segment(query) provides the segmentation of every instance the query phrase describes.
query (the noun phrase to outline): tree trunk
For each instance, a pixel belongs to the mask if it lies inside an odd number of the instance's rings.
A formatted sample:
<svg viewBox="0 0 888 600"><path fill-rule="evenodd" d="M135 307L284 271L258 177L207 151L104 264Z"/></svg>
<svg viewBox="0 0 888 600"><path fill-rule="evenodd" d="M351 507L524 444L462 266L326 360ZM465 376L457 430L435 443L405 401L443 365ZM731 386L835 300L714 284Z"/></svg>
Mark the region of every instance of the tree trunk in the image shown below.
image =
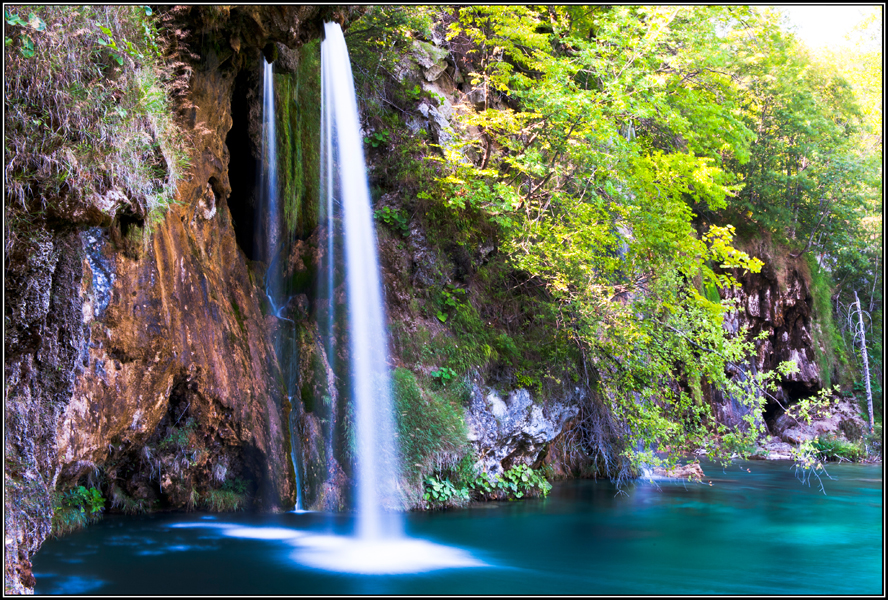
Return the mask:
<svg viewBox="0 0 888 600"><path fill-rule="evenodd" d="M859 322L859 327L861 351L864 369L864 376L866 387L868 414L869 412L870 432L874 433L874 419L868 360L864 324L862 316L862 308L856 291L854 291L855 299L857 306L857 310Z"/></svg>

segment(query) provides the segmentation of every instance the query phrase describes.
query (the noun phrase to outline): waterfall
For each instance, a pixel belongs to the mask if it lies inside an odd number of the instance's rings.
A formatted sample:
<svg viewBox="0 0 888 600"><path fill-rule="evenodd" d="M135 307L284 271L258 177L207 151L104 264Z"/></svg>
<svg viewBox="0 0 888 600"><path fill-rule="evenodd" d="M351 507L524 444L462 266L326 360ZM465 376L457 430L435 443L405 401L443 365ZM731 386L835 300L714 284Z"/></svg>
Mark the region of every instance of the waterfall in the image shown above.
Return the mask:
<svg viewBox="0 0 888 600"><path fill-rule="evenodd" d="M395 442L384 308L375 232L372 217L353 78L344 36L338 23L325 23L325 40L321 47L322 80L321 175L327 211L328 243L328 293L333 294L332 256L334 232L342 237L341 245L345 268L345 287L347 311L349 394L354 412L353 444L355 459L357 518L357 536L363 539L394 537L400 535L400 518L396 515L384 515L384 506L397 504L398 478L397 448ZM335 303L332 295L329 300L330 316ZM342 226L334 229L336 215Z"/></svg>
<svg viewBox="0 0 888 600"><path fill-rule="evenodd" d="M273 64L263 59L264 63L263 85L262 138L263 157L260 176L260 208L261 214L267 215L267 224L262 234L257 236L257 244L263 245L255 255L264 256L268 263L265 279L265 291L272 313L279 318L284 318L281 313L288 302L277 300L282 297L283 287L282 278L275 268L278 260L280 235L280 209L278 199L277 164L277 141L275 127L276 116L275 111Z"/></svg>
<svg viewBox="0 0 888 600"><path fill-rule="evenodd" d="M258 246L255 256L264 257L268 264L265 276L265 292L272 314L279 319L295 324L292 320L283 316L283 312L290 299L283 300L284 286L281 270L278 266L281 254L287 255L288 245L280 243L283 238L280 227L280 208L278 200L276 119L273 68L273 63L263 59L264 64L263 83L262 126L261 140L263 153L261 167L259 187L259 212L267 216L267 221L263 229L261 220L257 221L256 245ZM302 508L298 458L298 439L294 424L295 419L291 419L289 424L291 437L291 459L294 470L296 494L296 511ZM282 335L276 336L275 351L279 357L292 348L282 348ZM293 406L293 390L288 390L288 400ZM286 364L281 364L281 369L285 368Z"/></svg>

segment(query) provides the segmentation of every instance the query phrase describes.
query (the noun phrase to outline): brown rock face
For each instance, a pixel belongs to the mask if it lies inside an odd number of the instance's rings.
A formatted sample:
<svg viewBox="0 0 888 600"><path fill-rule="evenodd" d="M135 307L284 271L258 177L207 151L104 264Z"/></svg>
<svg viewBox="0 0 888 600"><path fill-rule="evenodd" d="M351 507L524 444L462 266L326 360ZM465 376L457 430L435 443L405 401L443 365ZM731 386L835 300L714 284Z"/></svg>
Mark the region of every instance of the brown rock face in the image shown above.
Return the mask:
<svg viewBox="0 0 888 600"><path fill-rule="evenodd" d="M782 362L793 360L798 370L784 378L775 394L776 398L785 406L794 400L815 394L823 385L819 367L816 361L815 342L812 332L815 325L812 316L813 299L810 292L810 275L803 259L777 257L778 251L770 250L764 242L751 252L766 262L760 273L733 273L741 288L722 290L723 296L737 299L737 310L726 315L725 326L732 334L748 327L747 337L754 337L765 331L767 336L756 344L756 354L753 367L758 372L773 370ZM729 400L716 398L716 405L719 421L731 425L740 423L742 408ZM782 410L772 399L766 408L766 418L770 419Z"/></svg>
<svg viewBox="0 0 888 600"><path fill-rule="evenodd" d="M159 224L148 225L142 206L131 206L112 189L101 190L78 205L65 207L7 255L5 330L5 590L27 594L35 585L29 561L50 532L54 493L101 471L103 491L120 507L128 501L187 509L234 480L261 509L274 510L294 505L295 495L289 436L290 403L272 343L276 319L262 315L262 273L252 273L236 235L229 207L242 206L251 199L232 195L230 153L226 140L233 125L232 98L238 74L259 64L261 53L281 44L292 49L319 36L324 19L345 22L361 9L301 6L161 7L159 17L167 33L165 66L171 79L179 120L193 144L190 170L176 192L176 203Z"/></svg>

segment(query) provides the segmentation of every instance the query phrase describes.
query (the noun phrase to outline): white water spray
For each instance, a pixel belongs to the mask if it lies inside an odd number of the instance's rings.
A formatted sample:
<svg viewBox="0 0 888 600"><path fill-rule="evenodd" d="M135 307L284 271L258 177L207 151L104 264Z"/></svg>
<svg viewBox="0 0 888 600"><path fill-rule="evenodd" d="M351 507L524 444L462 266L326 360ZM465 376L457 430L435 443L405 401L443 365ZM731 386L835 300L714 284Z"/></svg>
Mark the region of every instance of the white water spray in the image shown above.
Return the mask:
<svg viewBox="0 0 888 600"><path fill-rule="evenodd" d="M385 317L377 251L352 72L344 37L339 24L326 22L324 40L321 47L322 79L322 109L321 174L328 212L328 238L332 239L334 206L338 206L342 229L346 284L349 357L350 396L354 405L357 496L357 535L366 540L400 536L401 527L398 514L384 515L384 505L397 505L398 463L394 432ZM328 248L332 253L332 242L328 242Z"/></svg>

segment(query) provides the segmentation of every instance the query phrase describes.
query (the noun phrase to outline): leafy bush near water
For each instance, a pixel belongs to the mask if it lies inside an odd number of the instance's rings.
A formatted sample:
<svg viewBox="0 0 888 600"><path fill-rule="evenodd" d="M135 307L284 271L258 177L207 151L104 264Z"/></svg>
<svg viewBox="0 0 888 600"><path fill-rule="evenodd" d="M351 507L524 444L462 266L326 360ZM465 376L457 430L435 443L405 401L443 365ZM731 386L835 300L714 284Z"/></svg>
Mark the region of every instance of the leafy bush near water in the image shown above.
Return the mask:
<svg viewBox="0 0 888 600"><path fill-rule="evenodd" d="M459 481L455 484L450 479L437 476L427 477L424 482L425 490L423 498L434 507L439 508L464 505L471 499L482 500L513 500L528 497L547 496L552 486L546 479L542 472L534 470L526 465L518 464L506 471L500 476L493 476L483 473L467 481Z"/></svg>
<svg viewBox="0 0 888 600"><path fill-rule="evenodd" d="M62 493L56 493L53 501L52 535L58 537L83 528L87 525L101 519L105 504L105 499L97 488L87 488L82 485Z"/></svg>
<svg viewBox="0 0 888 600"><path fill-rule="evenodd" d="M833 435L821 435L814 442L814 448L816 452L827 460L844 461L859 461L865 454L865 450L858 444L846 441Z"/></svg>

